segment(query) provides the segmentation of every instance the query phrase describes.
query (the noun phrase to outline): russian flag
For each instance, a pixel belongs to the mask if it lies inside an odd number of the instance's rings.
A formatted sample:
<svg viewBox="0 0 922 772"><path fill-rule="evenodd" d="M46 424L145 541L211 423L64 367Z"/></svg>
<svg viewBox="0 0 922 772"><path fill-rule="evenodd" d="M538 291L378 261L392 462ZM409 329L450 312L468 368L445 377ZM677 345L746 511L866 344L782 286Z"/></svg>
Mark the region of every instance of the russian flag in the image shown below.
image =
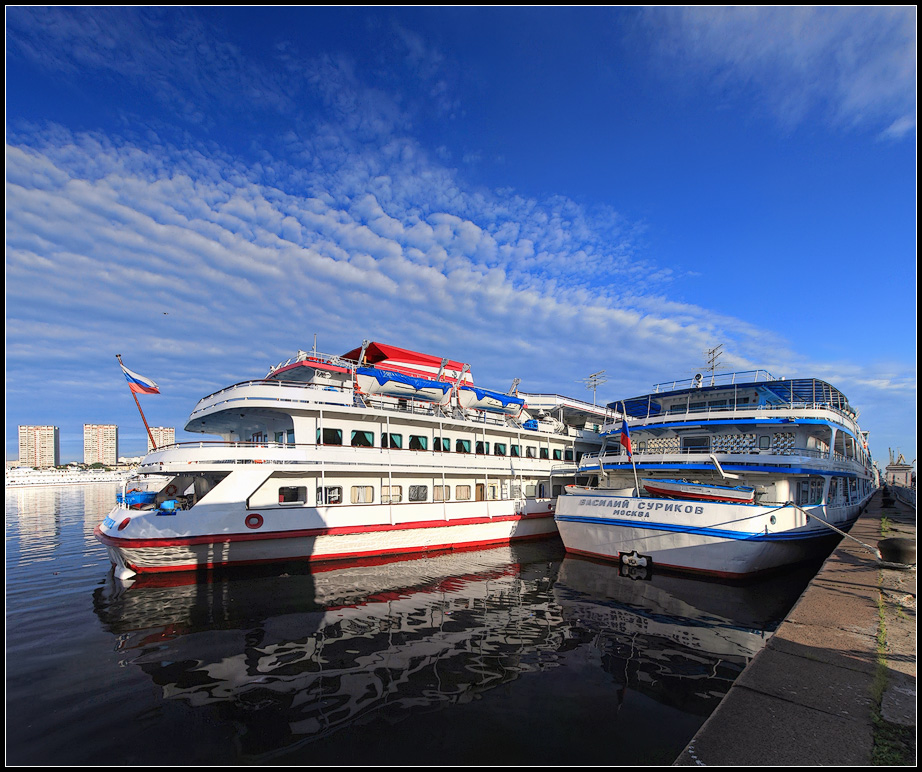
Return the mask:
<svg viewBox="0 0 922 772"><path fill-rule="evenodd" d="M152 380L135 373L127 368L120 362L121 369L122 369L128 382L130 390L135 393L150 394L160 394L159 389L157 384Z"/></svg>
<svg viewBox="0 0 922 772"><path fill-rule="evenodd" d="M632 457L632 448L628 425L625 419L624 421L623 419L620 437L620 443L627 451L629 457Z"/></svg>

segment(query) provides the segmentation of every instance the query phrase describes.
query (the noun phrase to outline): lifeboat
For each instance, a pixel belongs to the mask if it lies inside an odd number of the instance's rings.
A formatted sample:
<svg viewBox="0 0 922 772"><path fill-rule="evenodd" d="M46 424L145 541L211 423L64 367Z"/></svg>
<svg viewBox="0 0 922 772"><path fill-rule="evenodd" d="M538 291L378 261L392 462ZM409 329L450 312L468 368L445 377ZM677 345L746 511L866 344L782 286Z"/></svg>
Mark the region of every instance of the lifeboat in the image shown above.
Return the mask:
<svg viewBox="0 0 922 772"><path fill-rule="evenodd" d="M525 406L524 399L514 396L472 386L460 386L458 390L458 401L461 408L479 410L494 413L498 413L518 418Z"/></svg>
<svg viewBox="0 0 922 772"><path fill-rule="evenodd" d="M755 490L751 487L745 486L737 486L733 487L695 482L686 480L650 479L643 479L643 486L648 493L655 496L674 499L712 501L738 503L753 503Z"/></svg>
<svg viewBox="0 0 922 772"><path fill-rule="evenodd" d="M360 367L355 370L355 379L361 393L373 396L384 396L425 402L445 406L449 404L453 385L447 382L424 379L382 369Z"/></svg>

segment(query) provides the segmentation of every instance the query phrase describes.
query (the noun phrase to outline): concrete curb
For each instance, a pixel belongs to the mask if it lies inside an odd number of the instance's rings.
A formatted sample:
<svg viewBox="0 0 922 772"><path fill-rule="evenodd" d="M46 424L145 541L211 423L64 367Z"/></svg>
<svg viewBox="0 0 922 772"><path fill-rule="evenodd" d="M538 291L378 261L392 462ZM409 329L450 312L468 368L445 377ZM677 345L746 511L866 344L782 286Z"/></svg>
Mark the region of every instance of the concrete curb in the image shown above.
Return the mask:
<svg viewBox="0 0 922 772"><path fill-rule="evenodd" d="M875 556L851 539L843 538L774 635L752 661L673 765L735 765L783 766L872 765L876 737L882 726L875 718L879 713L884 722L901 727L916 727L916 569L883 568ZM882 494L876 494L849 534L873 548L882 539L881 527L886 521L889 536L916 539L916 511L898 501L884 507ZM883 628L887 645L881 652L878 633ZM910 751L915 764L914 739Z"/></svg>

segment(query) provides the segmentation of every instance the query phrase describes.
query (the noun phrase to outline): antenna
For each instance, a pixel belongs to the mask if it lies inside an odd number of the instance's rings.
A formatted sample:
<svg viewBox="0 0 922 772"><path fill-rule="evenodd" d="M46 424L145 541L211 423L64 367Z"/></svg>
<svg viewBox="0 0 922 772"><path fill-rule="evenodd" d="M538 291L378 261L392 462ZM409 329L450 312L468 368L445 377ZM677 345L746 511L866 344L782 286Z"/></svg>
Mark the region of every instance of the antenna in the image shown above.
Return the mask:
<svg viewBox="0 0 922 772"><path fill-rule="evenodd" d="M586 385L586 388L593 391L593 406L596 406L596 392L597 388L609 380L605 376L605 371L603 370L592 374L586 378L580 381Z"/></svg>
<svg viewBox="0 0 922 772"><path fill-rule="evenodd" d="M722 353L723 344L720 344L712 349L707 350L705 354L707 361L706 371L710 372L713 375L719 368L719 358Z"/></svg>

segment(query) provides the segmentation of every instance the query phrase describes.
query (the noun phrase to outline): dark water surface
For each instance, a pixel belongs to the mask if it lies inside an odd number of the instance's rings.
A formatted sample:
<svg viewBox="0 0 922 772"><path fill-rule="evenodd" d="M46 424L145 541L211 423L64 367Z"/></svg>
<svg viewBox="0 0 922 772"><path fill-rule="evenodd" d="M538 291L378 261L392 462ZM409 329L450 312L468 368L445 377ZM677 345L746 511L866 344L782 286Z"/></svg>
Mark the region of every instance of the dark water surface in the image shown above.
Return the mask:
<svg viewBox="0 0 922 772"><path fill-rule="evenodd" d="M742 587L662 574L646 580L619 576L619 567L566 556L557 538L511 547L435 555L379 564L286 565L258 571L164 575L124 585L114 580L106 554L91 533L115 502L115 484L6 491L6 681L7 763L37 765L323 764L328 765L668 765L676 758L801 594L819 564Z"/></svg>

